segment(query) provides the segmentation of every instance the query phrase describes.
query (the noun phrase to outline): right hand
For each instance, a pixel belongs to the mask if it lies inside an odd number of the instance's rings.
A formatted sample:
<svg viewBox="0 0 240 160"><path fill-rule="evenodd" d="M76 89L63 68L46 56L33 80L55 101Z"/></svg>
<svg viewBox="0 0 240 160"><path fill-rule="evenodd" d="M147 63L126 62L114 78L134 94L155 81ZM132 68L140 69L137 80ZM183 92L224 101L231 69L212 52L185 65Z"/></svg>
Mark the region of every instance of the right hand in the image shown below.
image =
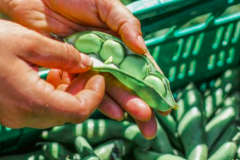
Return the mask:
<svg viewBox="0 0 240 160"><path fill-rule="evenodd" d="M105 90L105 86L104 77L95 73L90 72L84 73L90 69L92 64L91 60L87 56L80 53L70 45L47 38L33 31L11 22L0 20L0 52L1 50L0 62L0 124L7 127L14 128L30 127L35 128L46 128L63 124L67 122L76 123L80 123L87 119L92 112L97 108L102 100ZM61 69L69 73L81 73L78 78L67 86L65 92L60 89L56 89L49 83L39 78L37 66L42 66L50 68L56 68ZM74 87L74 93L71 91Z"/></svg>

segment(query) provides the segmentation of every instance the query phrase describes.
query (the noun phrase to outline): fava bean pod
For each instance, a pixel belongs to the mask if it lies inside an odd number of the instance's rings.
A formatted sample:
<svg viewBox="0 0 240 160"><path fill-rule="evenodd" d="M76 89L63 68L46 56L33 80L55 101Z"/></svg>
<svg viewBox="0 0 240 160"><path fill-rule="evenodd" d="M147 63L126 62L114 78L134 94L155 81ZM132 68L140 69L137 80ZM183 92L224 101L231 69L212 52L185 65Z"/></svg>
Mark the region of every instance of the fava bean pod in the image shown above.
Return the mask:
<svg viewBox="0 0 240 160"><path fill-rule="evenodd" d="M155 109L161 111L167 111L172 108L177 110L178 106L174 100L170 88L168 79L159 71L156 68L149 58L146 56L133 53L130 49L128 49L124 43L119 39L110 35L101 32L93 31L88 31L86 32L80 32L72 35L64 39L65 42L73 45L79 51L90 56L93 62L93 66L92 70L111 73L115 77L123 84L132 90L150 106Z"/></svg>

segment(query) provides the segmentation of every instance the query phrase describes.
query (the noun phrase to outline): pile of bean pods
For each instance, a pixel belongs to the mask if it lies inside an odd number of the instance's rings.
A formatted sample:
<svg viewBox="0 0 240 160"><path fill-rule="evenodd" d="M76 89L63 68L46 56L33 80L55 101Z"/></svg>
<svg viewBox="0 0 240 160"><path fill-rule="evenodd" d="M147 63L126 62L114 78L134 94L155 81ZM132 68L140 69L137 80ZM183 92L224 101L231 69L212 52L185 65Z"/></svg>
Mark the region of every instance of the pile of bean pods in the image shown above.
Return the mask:
<svg viewBox="0 0 240 160"><path fill-rule="evenodd" d="M240 131L238 127L240 126L240 93L236 91L239 87L240 67L228 70L215 80L206 89L200 90L192 83L181 90L177 92L177 102L180 108L164 118L156 112L158 124L158 130L155 138L151 140L146 140L141 134L137 126L131 118L127 118L121 122L108 119L89 119L81 124L66 124L62 126L54 127L49 130L44 130L41 134L41 138L36 145L38 150L25 154L0 157L1 160L187 160L234 160L240 158Z"/></svg>

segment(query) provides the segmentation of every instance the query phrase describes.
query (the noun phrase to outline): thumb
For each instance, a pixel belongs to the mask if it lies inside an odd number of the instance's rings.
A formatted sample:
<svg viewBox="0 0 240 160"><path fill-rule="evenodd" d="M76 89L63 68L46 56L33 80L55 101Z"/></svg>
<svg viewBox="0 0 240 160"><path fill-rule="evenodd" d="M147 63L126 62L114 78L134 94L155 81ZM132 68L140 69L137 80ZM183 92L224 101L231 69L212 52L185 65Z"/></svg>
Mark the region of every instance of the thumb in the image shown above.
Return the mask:
<svg viewBox="0 0 240 160"><path fill-rule="evenodd" d="M44 67L61 69L70 73L80 73L88 71L91 67L93 63L89 56L86 55L76 50L73 46L66 43L60 42L43 36L37 33L35 33L33 38L30 39L31 47L31 53L21 53L20 57L26 61L35 64L39 66L44 66Z"/></svg>

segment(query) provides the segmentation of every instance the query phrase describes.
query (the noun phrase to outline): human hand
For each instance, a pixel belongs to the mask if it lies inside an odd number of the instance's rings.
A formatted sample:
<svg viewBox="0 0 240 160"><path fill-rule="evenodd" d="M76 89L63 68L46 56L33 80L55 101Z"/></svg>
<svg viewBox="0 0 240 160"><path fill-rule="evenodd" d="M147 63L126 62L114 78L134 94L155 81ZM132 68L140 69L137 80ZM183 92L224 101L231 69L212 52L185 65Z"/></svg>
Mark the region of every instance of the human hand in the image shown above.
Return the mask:
<svg viewBox="0 0 240 160"><path fill-rule="evenodd" d="M78 52L70 45L47 38L33 31L14 23L2 20L0 20L0 24L1 28L0 33L0 48L1 52L0 63L0 124L7 127L14 128L30 127L37 128L45 128L53 126L61 125L67 122L76 123L83 122L94 111L101 101L104 94L105 85L103 76L91 73L87 73L81 74L81 78L78 79L66 86L66 90L56 89L50 84L45 81L40 79L37 71L39 66L43 66L51 68L58 68L66 71L70 73L78 73L85 72L91 68L91 61L89 61L89 57ZM74 93L72 91L74 87Z"/></svg>

